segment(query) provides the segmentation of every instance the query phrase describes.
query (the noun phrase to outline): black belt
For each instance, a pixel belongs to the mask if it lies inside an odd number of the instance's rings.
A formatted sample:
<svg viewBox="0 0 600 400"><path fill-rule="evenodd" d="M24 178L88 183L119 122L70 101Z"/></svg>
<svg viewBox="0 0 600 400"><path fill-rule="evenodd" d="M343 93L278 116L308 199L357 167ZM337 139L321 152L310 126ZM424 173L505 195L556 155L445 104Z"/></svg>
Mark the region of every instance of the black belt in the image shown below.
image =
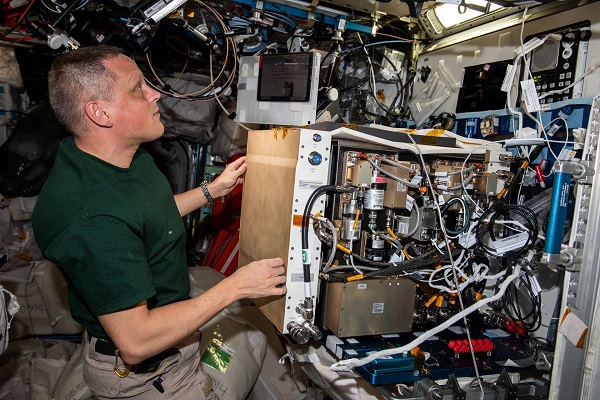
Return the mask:
<svg viewBox="0 0 600 400"><path fill-rule="evenodd" d="M161 362L166 358L177 353L177 349L169 349L147 359L135 365L130 365L130 371L137 374L147 373L156 371ZM115 356L117 348L110 340L99 338L97 338L94 349L98 353L110 356Z"/></svg>

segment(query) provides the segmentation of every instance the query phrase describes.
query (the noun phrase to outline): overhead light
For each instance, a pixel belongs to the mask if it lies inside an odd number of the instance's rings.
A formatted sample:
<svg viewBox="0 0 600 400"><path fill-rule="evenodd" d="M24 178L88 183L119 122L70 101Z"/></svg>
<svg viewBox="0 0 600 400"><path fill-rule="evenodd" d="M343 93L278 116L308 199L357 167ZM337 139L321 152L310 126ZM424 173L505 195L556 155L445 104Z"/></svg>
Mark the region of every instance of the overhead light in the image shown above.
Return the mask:
<svg viewBox="0 0 600 400"><path fill-rule="evenodd" d="M480 26L441 39L425 49L426 52L432 51L438 48L444 47L465 41L477 37L479 37L511 27L521 23L522 19L522 16L513 17L499 20ZM527 15L525 19L526 20L530 17Z"/></svg>
<svg viewBox="0 0 600 400"><path fill-rule="evenodd" d="M444 28L449 28L480 16L484 14L482 11L478 11L467 7L462 6L460 7L454 4L443 4L440 6L435 8L435 13ZM471 4L478 7L484 8L487 6L488 2L484 0L468 0L467 4ZM502 8L502 6L492 3L488 11L492 12ZM460 14L459 10L464 10L464 12Z"/></svg>

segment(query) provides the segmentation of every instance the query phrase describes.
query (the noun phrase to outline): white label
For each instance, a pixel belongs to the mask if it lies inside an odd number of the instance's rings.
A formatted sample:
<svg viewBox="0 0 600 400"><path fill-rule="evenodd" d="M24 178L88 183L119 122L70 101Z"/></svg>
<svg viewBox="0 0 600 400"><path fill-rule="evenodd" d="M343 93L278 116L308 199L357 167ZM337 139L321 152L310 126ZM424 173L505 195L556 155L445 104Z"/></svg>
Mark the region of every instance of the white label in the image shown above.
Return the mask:
<svg viewBox="0 0 600 400"><path fill-rule="evenodd" d="M383 209L384 190L374 189L370 189L365 193L364 204L364 208L371 210L376 210Z"/></svg>
<svg viewBox="0 0 600 400"><path fill-rule="evenodd" d="M361 283L357 285L357 289L362 290L367 289L367 287L368 287L366 283Z"/></svg>
<svg viewBox="0 0 600 400"><path fill-rule="evenodd" d="M445 199L443 195L439 195L438 198L438 203L440 206L445 204L446 203Z"/></svg>
<svg viewBox="0 0 600 400"><path fill-rule="evenodd" d="M526 231L521 233L504 238L495 241L491 241L489 244L499 253L503 253L523 247L527 241L529 235Z"/></svg>
<svg viewBox="0 0 600 400"><path fill-rule="evenodd" d="M409 223L405 222L402 222L398 223L398 233L403 234L405 234L409 232ZM411 206L412 208L412 205Z"/></svg>
<svg viewBox="0 0 600 400"><path fill-rule="evenodd" d="M531 79L527 80L521 82L522 92L526 107L529 112L535 112L540 111L541 108L535 86L535 82Z"/></svg>
<svg viewBox="0 0 600 400"><path fill-rule="evenodd" d="M303 180L299 180L298 186L302 188L308 188L315 189L326 184L321 181L313 181Z"/></svg>
<svg viewBox="0 0 600 400"><path fill-rule="evenodd" d="M372 241L372 248L375 249L383 249L385 245L385 241L383 239L379 238L373 238Z"/></svg>
<svg viewBox="0 0 600 400"><path fill-rule="evenodd" d="M563 148L559 154L558 156L558 160L565 161L571 161L575 158L576 152L573 150Z"/></svg>
<svg viewBox="0 0 600 400"><path fill-rule="evenodd" d="M384 338L398 338L401 336L398 334L382 334L381 337Z"/></svg>
<svg viewBox="0 0 600 400"><path fill-rule="evenodd" d="M514 50L517 54L521 55L526 54L535 48L542 44L542 40L540 38L534 37L522 46Z"/></svg>
<svg viewBox="0 0 600 400"><path fill-rule="evenodd" d="M408 195L407 194L406 204L406 208L408 211L412 211L414 204L415 199L412 196Z"/></svg>
<svg viewBox="0 0 600 400"><path fill-rule="evenodd" d="M542 292L542 289L536 277L537 276L530 276L531 288L535 295L537 295Z"/></svg>
<svg viewBox="0 0 600 400"><path fill-rule="evenodd" d="M373 303L372 309L372 313L375 314L383 314L384 310L384 303Z"/></svg>
<svg viewBox="0 0 600 400"><path fill-rule="evenodd" d="M159 2L146 9L143 13L146 18L148 18L156 13L166 6L166 3L162 1L160 2Z"/></svg>
<svg viewBox="0 0 600 400"><path fill-rule="evenodd" d="M459 240L458 240L460 245L465 248L470 248L476 244L476 239L475 235L469 232L466 232L459 235Z"/></svg>
<svg viewBox="0 0 600 400"><path fill-rule="evenodd" d="M510 64L508 65L507 66L506 73L502 84L501 89L504 92L508 92L511 88L512 83L514 79L515 73L515 68Z"/></svg>

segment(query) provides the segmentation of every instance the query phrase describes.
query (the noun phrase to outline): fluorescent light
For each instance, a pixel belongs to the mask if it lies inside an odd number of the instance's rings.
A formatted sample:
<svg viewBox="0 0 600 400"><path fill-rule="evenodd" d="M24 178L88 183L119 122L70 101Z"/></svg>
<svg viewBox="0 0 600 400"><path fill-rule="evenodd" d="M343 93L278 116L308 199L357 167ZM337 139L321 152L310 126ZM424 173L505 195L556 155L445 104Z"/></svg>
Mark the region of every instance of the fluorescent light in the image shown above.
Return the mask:
<svg viewBox="0 0 600 400"><path fill-rule="evenodd" d="M464 22L480 16L484 14L483 12L461 7L451 4L444 4L435 8L435 14L445 29L455 26ZM473 4L485 8L488 2L484 0L469 0L467 4ZM499 5L492 3L489 10L491 12L503 8ZM464 13L459 13L459 9L465 9Z"/></svg>

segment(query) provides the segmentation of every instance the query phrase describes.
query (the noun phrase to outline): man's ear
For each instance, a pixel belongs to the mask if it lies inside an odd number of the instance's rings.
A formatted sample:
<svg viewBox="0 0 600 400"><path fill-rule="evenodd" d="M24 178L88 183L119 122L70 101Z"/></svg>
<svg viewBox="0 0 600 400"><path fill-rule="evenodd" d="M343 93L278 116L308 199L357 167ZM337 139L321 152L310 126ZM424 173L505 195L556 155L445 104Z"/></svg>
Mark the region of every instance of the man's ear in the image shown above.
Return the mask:
<svg viewBox="0 0 600 400"><path fill-rule="evenodd" d="M85 110L87 117L95 124L101 127L109 128L113 126L113 122L111 118L109 113L104 108L101 102L95 101L90 101L86 103Z"/></svg>

